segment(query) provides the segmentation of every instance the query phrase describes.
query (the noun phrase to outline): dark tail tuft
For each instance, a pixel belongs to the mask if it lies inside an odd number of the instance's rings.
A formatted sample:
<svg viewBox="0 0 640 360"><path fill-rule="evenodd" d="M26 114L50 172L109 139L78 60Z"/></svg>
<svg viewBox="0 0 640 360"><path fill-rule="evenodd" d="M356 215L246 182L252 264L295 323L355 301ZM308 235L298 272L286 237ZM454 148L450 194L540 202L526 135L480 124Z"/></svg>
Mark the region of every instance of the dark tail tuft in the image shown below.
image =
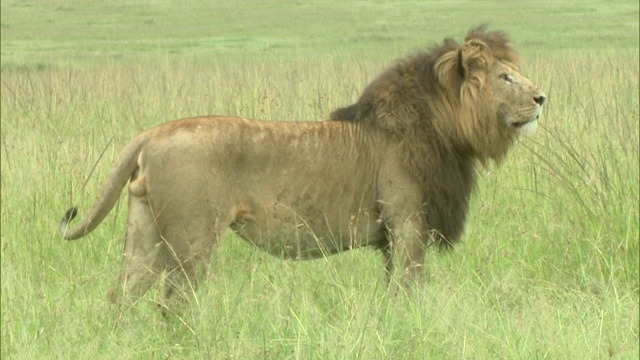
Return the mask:
<svg viewBox="0 0 640 360"><path fill-rule="evenodd" d="M78 212L78 210L76 206L74 206L66 211L65 215L63 217L60 222L60 228L59 228L61 236L65 237L66 229L69 222L75 218Z"/></svg>

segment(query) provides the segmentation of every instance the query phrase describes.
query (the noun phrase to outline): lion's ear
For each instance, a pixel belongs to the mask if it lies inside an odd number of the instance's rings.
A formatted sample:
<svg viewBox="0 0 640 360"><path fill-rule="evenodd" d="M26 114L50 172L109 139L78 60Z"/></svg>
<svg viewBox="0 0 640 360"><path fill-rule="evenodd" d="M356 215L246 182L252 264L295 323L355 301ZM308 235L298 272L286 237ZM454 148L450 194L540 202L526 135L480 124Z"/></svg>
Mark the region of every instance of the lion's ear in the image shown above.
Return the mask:
<svg viewBox="0 0 640 360"><path fill-rule="evenodd" d="M476 72L486 70L492 61L492 56L486 43L476 39L471 39L464 44L458 52L458 56L459 66L461 66L464 74L467 76Z"/></svg>
<svg viewBox="0 0 640 360"><path fill-rule="evenodd" d="M447 89L454 89L458 88L465 77L465 69L463 68L459 50L454 49L447 52L437 59L434 65L434 69L440 83L444 87Z"/></svg>
<svg viewBox="0 0 640 360"><path fill-rule="evenodd" d="M466 75L467 71L463 65L462 49L461 49L456 52L456 67L457 73L460 77L460 78L464 79L465 75Z"/></svg>

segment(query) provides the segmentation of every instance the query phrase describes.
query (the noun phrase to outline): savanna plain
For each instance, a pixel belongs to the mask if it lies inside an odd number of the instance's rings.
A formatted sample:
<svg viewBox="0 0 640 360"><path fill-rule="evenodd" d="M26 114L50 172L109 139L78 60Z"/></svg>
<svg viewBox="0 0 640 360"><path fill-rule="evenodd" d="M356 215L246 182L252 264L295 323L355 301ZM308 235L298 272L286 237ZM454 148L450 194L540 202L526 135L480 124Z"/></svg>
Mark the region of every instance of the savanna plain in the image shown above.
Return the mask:
<svg viewBox="0 0 640 360"><path fill-rule="evenodd" d="M637 1L472 1L370 2L320 1L114 1L105 2L24 0L1 2L1 279L1 359L289 359L639 359L639 11ZM537 134L519 140L501 166L479 166L480 182L472 200L464 240L450 251L431 250L426 258L427 282L412 295L388 295L381 254L365 249L307 262L284 261L261 253L229 233L213 255L208 276L193 302L179 315L165 319L156 309L157 287L132 309L114 309L104 296L115 280L120 265L126 215L126 194L98 230L80 240L66 243L56 232L64 210L75 204L88 210L119 149L136 133L162 122L195 115L216 114L285 121L326 119L333 109L355 102L362 88L395 60L453 36L459 43L468 29L484 22L509 33L523 56L522 70L549 95Z"/></svg>

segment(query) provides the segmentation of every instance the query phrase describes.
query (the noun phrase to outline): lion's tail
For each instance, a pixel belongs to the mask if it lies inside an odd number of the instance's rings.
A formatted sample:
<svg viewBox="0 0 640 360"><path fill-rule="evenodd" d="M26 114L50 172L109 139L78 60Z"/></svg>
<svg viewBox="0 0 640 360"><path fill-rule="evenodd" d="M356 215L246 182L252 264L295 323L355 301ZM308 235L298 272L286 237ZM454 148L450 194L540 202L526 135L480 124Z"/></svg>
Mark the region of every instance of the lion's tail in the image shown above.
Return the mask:
<svg viewBox="0 0 640 360"><path fill-rule="evenodd" d="M69 209L60 221L59 230L63 238L67 240L72 240L80 238L94 230L105 218L119 198L121 191L137 167L139 154L146 138L143 134L133 139L129 144L127 144L118 156L92 208L89 212L80 222L70 229L68 227L69 222L76 217L78 210L75 206Z"/></svg>

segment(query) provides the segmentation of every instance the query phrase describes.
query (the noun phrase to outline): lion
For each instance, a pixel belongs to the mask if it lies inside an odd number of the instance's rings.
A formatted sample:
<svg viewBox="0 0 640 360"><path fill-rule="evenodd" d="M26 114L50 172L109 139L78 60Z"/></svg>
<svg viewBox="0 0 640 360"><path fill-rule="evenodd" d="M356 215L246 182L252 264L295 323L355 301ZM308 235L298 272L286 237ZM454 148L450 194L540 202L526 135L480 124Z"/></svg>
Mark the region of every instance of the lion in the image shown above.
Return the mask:
<svg viewBox="0 0 640 360"><path fill-rule="evenodd" d="M251 120L234 117L200 117L183 119L153 127L134 137L120 152L90 212L71 229L68 224L77 215L77 207L70 208L60 222L60 232L67 241L80 238L94 230L106 218L128 180L128 213L122 266L110 298L117 303L138 301L164 274L162 304L168 308L191 298L207 270L211 252L228 228L249 243L273 255L294 260L315 259L356 248L371 247L381 250L389 281L410 286L422 277L426 249L434 243L447 247L460 239L476 178L476 165L492 160L499 163L520 133L534 133L546 95L518 70L518 54L504 32L487 32L483 26L469 31L462 46L448 38L442 44L398 62L367 86L356 104L334 111L326 122L284 122Z"/></svg>

